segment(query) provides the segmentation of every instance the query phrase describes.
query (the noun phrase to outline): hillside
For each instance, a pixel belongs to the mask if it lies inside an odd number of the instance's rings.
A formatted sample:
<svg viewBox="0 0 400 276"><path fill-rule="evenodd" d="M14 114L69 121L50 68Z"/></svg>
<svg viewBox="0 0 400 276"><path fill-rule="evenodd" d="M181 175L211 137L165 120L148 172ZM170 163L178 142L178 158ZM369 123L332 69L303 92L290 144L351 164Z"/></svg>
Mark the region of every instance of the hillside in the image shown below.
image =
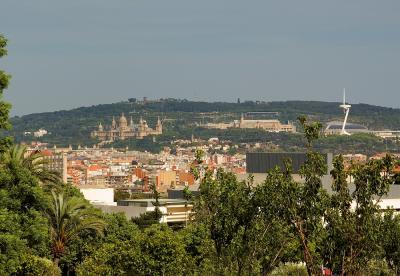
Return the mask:
<svg viewBox="0 0 400 276"><path fill-rule="evenodd" d="M75 145L91 145L97 142L90 138L90 133L100 122L104 125L109 125L113 116L117 117L123 112L127 117L132 116L136 123L141 115L147 120L150 126L154 126L158 116L163 117L165 134L157 139L164 141L175 138L188 138L193 134L201 136L208 136L218 135L222 138L233 139L225 136L240 135L239 133L230 131L225 132L201 129L197 126L202 123L213 122L225 122L240 118L240 113L261 111L278 112L278 115L273 117L283 121L295 121L299 115L306 115L312 119L324 122L337 119L341 120L343 116L338 103L330 102L304 101L269 102L249 102L237 103L215 102L198 102L183 100L170 99L143 103L135 102L123 102L76 108L76 109L33 114L12 118L13 129L10 134L19 142L28 142L35 140L63 146L70 144ZM354 104L350 112L350 122L358 122L374 130L389 129L400 129L400 109L396 109L362 104ZM24 136L23 132L32 132L37 130L42 127L51 133L39 139L30 136ZM266 140L265 133L261 131L252 141L256 140L261 135Z"/></svg>

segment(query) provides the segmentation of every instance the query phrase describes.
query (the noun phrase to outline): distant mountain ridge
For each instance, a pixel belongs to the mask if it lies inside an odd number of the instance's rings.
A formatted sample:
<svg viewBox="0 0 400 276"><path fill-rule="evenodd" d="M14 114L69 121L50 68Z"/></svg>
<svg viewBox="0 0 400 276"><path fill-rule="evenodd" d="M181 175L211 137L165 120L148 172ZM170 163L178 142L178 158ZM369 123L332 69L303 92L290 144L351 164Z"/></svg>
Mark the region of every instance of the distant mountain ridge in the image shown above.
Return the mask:
<svg viewBox="0 0 400 276"><path fill-rule="evenodd" d="M300 100L264 102L266 101L246 101L241 103L193 101L176 99L177 100L166 100L148 101L147 103L139 102L135 103L126 101L107 104L101 104L74 108L67 110L62 110L45 112L33 113L20 116L13 116L12 119L26 117L49 114L71 112L90 112L96 110L115 110L112 107L122 108L127 109L123 106L129 105L135 107L146 107L150 109L157 109L166 111L199 112L209 112L216 111L220 112L229 111L233 111L233 108L239 108L244 111L253 111L258 108L267 108L273 111L281 110L285 108L303 110L310 108L312 112L325 113L336 113L340 110L339 105L342 103L336 102L314 101L298 101ZM352 104L351 112L361 116L365 110L372 110L375 112L398 112L400 115L400 108L385 107L362 103Z"/></svg>
<svg viewBox="0 0 400 276"><path fill-rule="evenodd" d="M201 102L172 99L143 102L122 102L90 106L52 112L37 113L11 118L13 129L10 133L19 141L35 140L22 134L27 131L31 132L43 128L50 132L49 136L45 136L41 139L48 142L64 144L71 143L94 144L94 140L90 139L90 131L97 127L100 121L104 125L110 124L112 116L119 116L122 112L128 117L132 116L135 122L141 116L148 121L149 125L153 125L158 117L170 119L172 125L174 120L178 120L181 125L193 126L199 123L226 121L240 118L240 113L260 111L278 112L279 114L276 118L282 121L295 121L299 115L305 115L314 120L318 120L324 123L331 120L342 120L343 115L338 102L302 101L261 102L249 101L239 103L217 102ZM350 112L349 121L359 123L376 130L389 129L400 129L400 109L362 104L353 104ZM215 112L212 114L206 113Z"/></svg>

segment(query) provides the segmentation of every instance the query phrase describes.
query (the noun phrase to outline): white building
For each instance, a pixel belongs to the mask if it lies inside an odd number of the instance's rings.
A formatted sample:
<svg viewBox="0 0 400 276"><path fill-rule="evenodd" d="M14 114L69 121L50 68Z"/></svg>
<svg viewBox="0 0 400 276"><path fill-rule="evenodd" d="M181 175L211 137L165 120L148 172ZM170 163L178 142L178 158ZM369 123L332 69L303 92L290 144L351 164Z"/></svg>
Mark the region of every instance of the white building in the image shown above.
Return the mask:
<svg viewBox="0 0 400 276"><path fill-rule="evenodd" d="M86 187L83 187L79 188L85 199L87 199L91 204L96 205L105 205L109 206L116 205L114 201L114 189L112 188L96 188Z"/></svg>
<svg viewBox="0 0 400 276"><path fill-rule="evenodd" d="M159 209L162 214L160 221L162 223L182 223L189 220L192 213L193 204L192 204L180 199L159 199L160 204ZM154 199L135 199L133 200L122 200L118 201L117 206L103 205L99 205L95 204L95 206L99 208L103 211L107 213L114 213L123 212L126 216L129 219L133 217L138 217L142 214L153 211L155 210Z"/></svg>
<svg viewBox="0 0 400 276"><path fill-rule="evenodd" d="M41 137L48 134L47 130L43 129L40 129L38 130L33 133L34 137Z"/></svg>

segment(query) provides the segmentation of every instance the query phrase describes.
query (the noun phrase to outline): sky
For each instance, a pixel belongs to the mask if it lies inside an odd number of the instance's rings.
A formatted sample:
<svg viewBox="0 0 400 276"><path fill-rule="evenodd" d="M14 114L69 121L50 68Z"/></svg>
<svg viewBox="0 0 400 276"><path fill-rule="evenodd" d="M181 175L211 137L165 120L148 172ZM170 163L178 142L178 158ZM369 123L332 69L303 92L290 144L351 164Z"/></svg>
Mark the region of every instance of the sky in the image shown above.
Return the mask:
<svg viewBox="0 0 400 276"><path fill-rule="evenodd" d="M2 0L0 16L0 32L9 39L8 56L0 61L0 68L12 75L10 87L5 93L5 99L13 104L12 115L19 115L123 101L133 97L164 98L171 97L210 101L262 100L267 101L290 100L341 101L344 86L350 103L366 103L400 108L400 0L337 0L333 1L315 0L252 0L248 1L228 0L72 0L66 1L44 0Z"/></svg>

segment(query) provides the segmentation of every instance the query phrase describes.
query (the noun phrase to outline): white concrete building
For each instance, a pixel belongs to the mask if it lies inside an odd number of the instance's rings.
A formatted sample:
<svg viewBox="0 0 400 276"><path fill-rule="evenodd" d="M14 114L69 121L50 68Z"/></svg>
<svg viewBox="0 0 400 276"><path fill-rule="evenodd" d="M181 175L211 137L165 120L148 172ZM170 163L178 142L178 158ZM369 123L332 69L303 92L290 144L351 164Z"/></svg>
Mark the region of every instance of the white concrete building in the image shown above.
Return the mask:
<svg viewBox="0 0 400 276"><path fill-rule="evenodd" d="M99 188L85 187L81 187L80 190L86 200L87 199L91 204L95 205L99 205L97 204L103 205L112 206L117 204L114 202L114 189L112 188Z"/></svg>

